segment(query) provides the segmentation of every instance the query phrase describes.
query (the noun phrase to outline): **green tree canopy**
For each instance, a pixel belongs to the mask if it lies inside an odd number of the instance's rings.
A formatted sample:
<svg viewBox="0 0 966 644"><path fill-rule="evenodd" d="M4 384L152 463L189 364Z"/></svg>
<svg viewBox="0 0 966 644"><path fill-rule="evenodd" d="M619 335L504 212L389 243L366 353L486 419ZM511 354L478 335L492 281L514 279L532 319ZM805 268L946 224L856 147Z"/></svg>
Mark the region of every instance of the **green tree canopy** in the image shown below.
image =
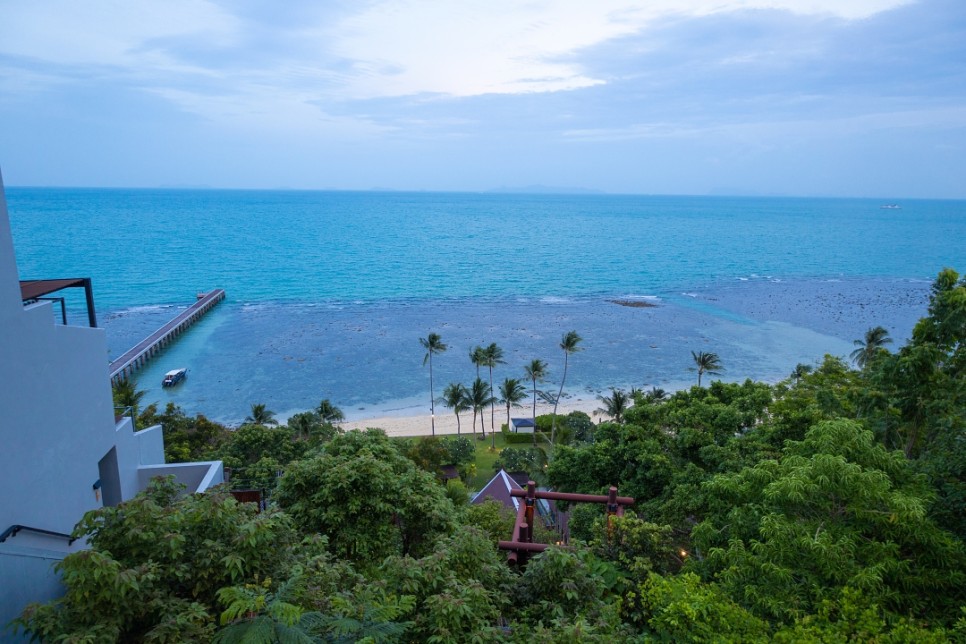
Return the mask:
<svg viewBox="0 0 966 644"><path fill-rule="evenodd" d="M336 437L326 445L324 453L291 464L280 481L277 490L277 501L304 531L326 535L334 552L356 562L375 561L394 553L424 553L436 539L452 531L454 524L454 508L433 475L419 469L380 430L354 431Z"/></svg>

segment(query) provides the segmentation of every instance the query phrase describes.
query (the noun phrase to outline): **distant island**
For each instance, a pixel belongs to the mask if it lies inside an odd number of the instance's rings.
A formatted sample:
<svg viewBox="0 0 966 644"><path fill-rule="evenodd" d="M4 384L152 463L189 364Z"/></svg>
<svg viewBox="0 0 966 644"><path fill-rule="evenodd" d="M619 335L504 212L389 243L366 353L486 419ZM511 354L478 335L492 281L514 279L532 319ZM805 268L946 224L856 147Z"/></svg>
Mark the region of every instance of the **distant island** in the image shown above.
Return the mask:
<svg viewBox="0 0 966 644"><path fill-rule="evenodd" d="M508 187L505 186L486 190L487 193L522 194L564 194L577 195L581 194L594 195L608 194L602 190L578 187L561 187L538 185L528 185L530 186Z"/></svg>

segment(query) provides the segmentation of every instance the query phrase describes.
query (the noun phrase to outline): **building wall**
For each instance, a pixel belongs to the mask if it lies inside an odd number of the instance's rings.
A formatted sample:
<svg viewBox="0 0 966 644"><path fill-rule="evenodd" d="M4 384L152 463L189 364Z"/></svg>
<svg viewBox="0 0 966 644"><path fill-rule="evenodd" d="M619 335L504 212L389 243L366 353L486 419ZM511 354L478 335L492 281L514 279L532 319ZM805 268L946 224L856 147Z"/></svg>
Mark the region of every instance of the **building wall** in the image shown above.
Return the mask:
<svg viewBox="0 0 966 644"><path fill-rule="evenodd" d="M18 638L5 629L8 623L20 614L20 609L33 602L46 602L55 599L63 594L63 586L53 566L65 557L66 542L58 539L47 539L49 548L8 545L20 539L19 535L1 546L6 546L5 552L0 552L0 631L0 641L7 642L28 641L27 638Z"/></svg>
<svg viewBox="0 0 966 644"><path fill-rule="evenodd" d="M85 512L128 499L142 489L151 473L174 474L188 484L192 493L223 482L223 469L221 461L164 467L163 433L159 425L135 433L130 417L115 422L106 336L103 329L56 324L52 303L43 302L23 307L6 203L0 176L0 489L4 490L0 510L0 533L15 524L69 534ZM64 592L52 566L68 553L87 547L83 540L70 544L67 538L22 531L0 543L0 641L18 641L3 629L30 602L46 602Z"/></svg>
<svg viewBox="0 0 966 644"><path fill-rule="evenodd" d="M101 329L56 325L51 303L44 302L25 308L22 303L5 198L0 179L0 373L0 487L3 491L3 501L0 505L0 532L15 524L19 524L69 534L85 512L102 506L94 485L99 479L98 461L115 445L115 427L112 396L108 378L108 356L105 332ZM48 598L59 586L49 566L68 551L67 540L22 532L0 544L0 629L22 609L26 599L38 601Z"/></svg>
<svg viewBox="0 0 966 644"><path fill-rule="evenodd" d="M114 445L115 426L113 404L108 378L106 341L103 330L55 325L50 303L43 303L5 320L0 338L0 369L14 375L0 390L0 405L4 418L0 434L0 489L7 491L0 512L0 531L11 524L21 524L62 532L70 532L84 512L102 506L93 486L99 480L98 462Z"/></svg>

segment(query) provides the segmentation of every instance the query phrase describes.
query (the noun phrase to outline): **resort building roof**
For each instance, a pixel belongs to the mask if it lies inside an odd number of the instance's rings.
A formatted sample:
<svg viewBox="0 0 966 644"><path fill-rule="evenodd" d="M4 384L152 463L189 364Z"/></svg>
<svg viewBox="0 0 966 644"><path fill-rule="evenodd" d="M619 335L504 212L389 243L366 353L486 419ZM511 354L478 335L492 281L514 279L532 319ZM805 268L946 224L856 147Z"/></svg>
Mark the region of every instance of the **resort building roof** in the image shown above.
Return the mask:
<svg viewBox="0 0 966 644"><path fill-rule="evenodd" d="M480 504L490 498L499 502L506 506L515 510L519 509L520 499L512 496L510 491L514 489L519 490L525 489L519 484L502 469L473 497L471 502L475 504Z"/></svg>

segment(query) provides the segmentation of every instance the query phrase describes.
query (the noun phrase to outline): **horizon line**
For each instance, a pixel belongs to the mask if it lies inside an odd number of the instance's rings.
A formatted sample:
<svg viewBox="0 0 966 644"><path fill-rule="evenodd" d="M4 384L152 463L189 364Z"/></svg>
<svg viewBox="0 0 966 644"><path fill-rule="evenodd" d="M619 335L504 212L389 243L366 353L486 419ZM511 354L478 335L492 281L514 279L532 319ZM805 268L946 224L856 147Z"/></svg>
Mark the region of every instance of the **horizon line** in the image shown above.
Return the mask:
<svg viewBox="0 0 966 644"><path fill-rule="evenodd" d="M408 188L349 188L327 187L322 188L268 187L247 188L239 187L219 187L204 185L113 186L15 184L5 183L5 189L99 190L194 191L255 192L327 192L409 194L415 193L444 194L532 195L582 197L667 197L785 199L835 199L880 200L891 206L898 200L929 201L966 201L966 195L959 197L873 196L823 194L812 195L787 193L772 193L710 192L703 193L645 192L614 192L590 188L558 188L546 186L506 187L482 189L430 189Z"/></svg>

